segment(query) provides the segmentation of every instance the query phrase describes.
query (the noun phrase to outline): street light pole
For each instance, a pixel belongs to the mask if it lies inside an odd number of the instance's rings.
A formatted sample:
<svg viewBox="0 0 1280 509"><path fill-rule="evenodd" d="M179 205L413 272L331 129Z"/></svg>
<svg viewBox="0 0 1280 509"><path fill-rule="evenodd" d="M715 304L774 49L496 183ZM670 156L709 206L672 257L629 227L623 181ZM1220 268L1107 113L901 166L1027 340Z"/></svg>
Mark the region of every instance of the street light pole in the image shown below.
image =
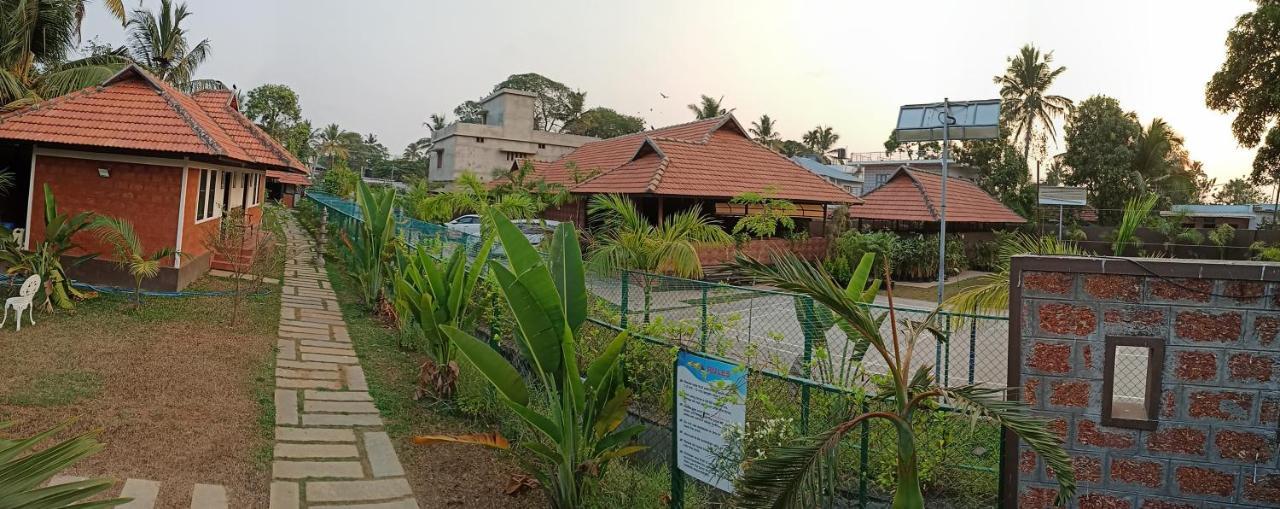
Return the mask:
<svg viewBox="0 0 1280 509"><path fill-rule="evenodd" d="M949 98L944 98L944 105L942 122L943 126L943 141L941 159L941 190L939 248L938 284L937 303L940 307L944 300L946 261L946 227L947 193L949 146L949 127L955 121L951 116Z"/></svg>

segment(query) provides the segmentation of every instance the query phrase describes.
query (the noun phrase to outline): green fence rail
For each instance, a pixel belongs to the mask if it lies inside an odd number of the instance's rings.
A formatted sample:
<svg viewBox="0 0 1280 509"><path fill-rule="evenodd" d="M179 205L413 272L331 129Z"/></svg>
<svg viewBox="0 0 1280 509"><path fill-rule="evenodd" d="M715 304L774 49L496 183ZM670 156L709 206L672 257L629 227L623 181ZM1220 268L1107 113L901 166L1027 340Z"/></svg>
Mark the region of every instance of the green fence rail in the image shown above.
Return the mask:
<svg viewBox="0 0 1280 509"><path fill-rule="evenodd" d="M671 367L677 347L751 367L749 382L748 428L778 429L778 436L756 438L763 441L780 441L789 436L822 430L878 404L866 394L862 374L885 374L885 361L872 349L861 362L848 362L851 344L823 306L804 296L763 287L746 287L627 271L610 274L589 273L587 283L592 297L590 324L597 334L587 334L583 352L588 355L618 331L628 330L637 341L628 346L627 371L637 397L634 412L653 425L671 422ZM995 504L1001 443L998 428L950 415L944 411L922 423L922 470L939 484L926 488L934 498L945 497L950 507L989 507ZM1007 317L940 312L948 340L923 339L916 349L935 354L919 356L914 367L931 365L940 384L953 386L974 383L1005 387L1008 325ZM890 427L875 423L862 425L857 441L842 445L839 455L851 469L841 475L843 491L862 507L886 494L876 487L891 485L894 436ZM438 243L443 254L462 247L473 254L481 240L438 225L400 217L400 235L408 244ZM339 224L360 220L356 204L323 193L309 192L307 196L328 210L328 219ZM894 306L899 319L924 320L933 310Z"/></svg>

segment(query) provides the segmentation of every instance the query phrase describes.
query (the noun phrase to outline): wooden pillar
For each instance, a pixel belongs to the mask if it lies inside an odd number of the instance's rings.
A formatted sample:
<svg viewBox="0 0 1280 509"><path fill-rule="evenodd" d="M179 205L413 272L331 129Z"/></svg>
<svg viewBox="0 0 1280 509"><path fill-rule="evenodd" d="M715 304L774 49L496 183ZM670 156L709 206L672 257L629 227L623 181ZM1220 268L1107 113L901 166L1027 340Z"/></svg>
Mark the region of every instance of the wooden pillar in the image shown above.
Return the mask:
<svg viewBox="0 0 1280 509"><path fill-rule="evenodd" d="M660 226L664 221L665 216L664 213L664 198L660 196L657 198L658 204L658 220L657 222Z"/></svg>
<svg viewBox="0 0 1280 509"><path fill-rule="evenodd" d="M828 205L824 203L823 206L822 229L822 235L823 237L827 236L828 232L827 226L828 216Z"/></svg>

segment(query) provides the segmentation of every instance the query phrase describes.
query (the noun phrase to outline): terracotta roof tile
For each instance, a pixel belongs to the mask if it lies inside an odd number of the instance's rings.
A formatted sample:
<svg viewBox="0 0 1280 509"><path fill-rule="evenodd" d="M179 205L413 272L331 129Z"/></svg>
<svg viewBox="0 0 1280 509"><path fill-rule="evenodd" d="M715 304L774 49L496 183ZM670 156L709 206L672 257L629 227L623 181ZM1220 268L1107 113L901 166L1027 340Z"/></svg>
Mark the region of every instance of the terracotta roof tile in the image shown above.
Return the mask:
<svg viewBox="0 0 1280 509"><path fill-rule="evenodd" d="M0 139L193 155L220 157L250 164L276 166L305 172L305 166L293 158L283 158L272 154L271 144L255 137L256 125L235 127L239 122L249 123L240 113L228 109L229 100L220 107L213 106L211 101L226 99L215 94L209 95L204 105L132 64L102 84L49 100L0 117Z"/></svg>
<svg viewBox="0 0 1280 509"><path fill-rule="evenodd" d="M750 140L733 117L727 115L720 117L589 143L556 161L535 166L536 174L549 182L570 183L570 168L575 166L581 172L595 172L599 174L571 188L574 193L619 193L718 198L729 198L745 192L760 192L772 186L777 189L776 197L795 201L830 203L858 203L857 198L782 156Z"/></svg>
<svg viewBox="0 0 1280 509"><path fill-rule="evenodd" d="M267 170L265 175L269 179L274 179L284 184L293 184L307 186L311 185L310 180L303 174L291 171Z"/></svg>
<svg viewBox="0 0 1280 509"><path fill-rule="evenodd" d="M239 112L234 102L234 95L230 90L219 90L203 91L194 95L195 102L232 138L233 142L244 149L246 153L258 163L286 168L303 173L310 173L305 166L268 134Z"/></svg>
<svg viewBox="0 0 1280 509"><path fill-rule="evenodd" d="M850 207L850 217L864 219L939 222L939 205L941 201L942 176L928 172L911 170L904 167L895 172L886 183L861 197L865 203ZM1026 223L1025 219L1006 207L975 184L967 180L949 177L947 192L947 222L1003 223Z"/></svg>

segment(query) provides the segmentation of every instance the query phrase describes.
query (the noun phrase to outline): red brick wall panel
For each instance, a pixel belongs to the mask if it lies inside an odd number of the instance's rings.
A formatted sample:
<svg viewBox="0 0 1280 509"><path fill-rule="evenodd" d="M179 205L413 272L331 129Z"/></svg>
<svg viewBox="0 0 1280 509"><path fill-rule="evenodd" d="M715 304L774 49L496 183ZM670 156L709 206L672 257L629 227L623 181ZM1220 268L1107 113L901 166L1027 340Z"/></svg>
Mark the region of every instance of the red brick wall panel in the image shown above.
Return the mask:
<svg viewBox="0 0 1280 509"><path fill-rule="evenodd" d="M1187 396L1188 403L1187 414L1192 419L1207 419L1225 421L1247 421L1251 415L1254 398L1253 393L1230 391L1190 390Z"/></svg>
<svg viewBox="0 0 1280 509"><path fill-rule="evenodd" d="M1266 293L1266 283L1250 281L1229 281L1223 285L1223 297L1228 300L1223 304L1236 305L1255 304L1261 302L1262 298Z"/></svg>
<svg viewBox="0 0 1280 509"><path fill-rule="evenodd" d="M1072 371L1072 344L1064 342L1036 341L1031 345L1029 357L1027 363L1027 367L1035 371L1048 374L1066 374Z"/></svg>
<svg viewBox="0 0 1280 509"><path fill-rule="evenodd" d="M1050 405L1061 407L1087 408L1092 400L1096 398L1093 394L1093 386L1089 381L1071 380L1057 380L1050 383L1049 401Z"/></svg>
<svg viewBox="0 0 1280 509"><path fill-rule="evenodd" d="M1162 335L1168 332L1168 319L1169 313L1163 307L1121 306L1112 305L1104 308L1103 324L1107 334L1134 335Z"/></svg>
<svg viewBox="0 0 1280 509"><path fill-rule="evenodd" d="M1242 332L1243 318L1240 312L1236 311L1217 312L1188 310L1178 312L1175 318L1175 331L1178 337L1187 341L1199 343L1210 342L1235 342L1239 340Z"/></svg>
<svg viewBox="0 0 1280 509"><path fill-rule="evenodd" d="M1150 296L1152 300L1164 302L1191 303L1206 303L1210 301L1214 286L1214 281L1202 279L1169 279L1149 278Z"/></svg>
<svg viewBox="0 0 1280 509"><path fill-rule="evenodd" d="M1039 294L1063 296L1068 295L1072 292L1074 283L1074 275L1064 273L1042 272L1028 272L1023 274L1023 290L1028 294Z"/></svg>
<svg viewBox="0 0 1280 509"><path fill-rule="evenodd" d="M1174 482L1179 492L1184 495L1193 495L1212 496L1225 498L1230 497L1235 493L1236 473L1208 467L1191 465L1181 465L1174 468Z"/></svg>
<svg viewBox="0 0 1280 509"><path fill-rule="evenodd" d="M1172 352L1174 369L1173 373L1177 380L1189 382L1198 382L1215 381L1218 377L1218 357L1214 350L1176 350Z"/></svg>
<svg viewBox="0 0 1280 509"><path fill-rule="evenodd" d="M1263 347L1269 347L1275 342L1277 334L1280 330L1280 315L1268 314L1253 314L1252 318L1253 324L1253 340L1259 345Z"/></svg>
<svg viewBox="0 0 1280 509"><path fill-rule="evenodd" d="M1136 440L1136 431L1105 427L1092 420L1082 419L1076 424L1076 439L1079 444L1089 446L1120 450L1132 448Z"/></svg>
<svg viewBox="0 0 1280 509"><path fill-rule="evenodd" d="M1138 509L1200 509L1201 506L1197 503L1163 499L1143 498L1138 506Z"/></svg>
<svg viewBox="0 0 1280 509"><path fill-rule="evenodd" d="M1077 336L1087 336L1095 331L1097 327L1097 313L1092 307L1065 303L1042 303L1038 309L1038 322L1040 330L1056 335Z"/></svg>
<svg viewBox="0 0 1280 509"><path fill-rule="evenodd" d="M1137 302L1141 295L1141 279L1134 276L1108 275L1086 275L1083 279L1083 288L1086 295L1095 299L1104 300L1116 300L1128 302Z"/></svg>
<svg viewBox="0 0 1280 509"><path fill-rule="evenodd" d="M1203 456L1206 451L1208 433L1202 429L1178 426L1169 426L1147 433L1146 446L1148 452L1196 456Z"/></svg>
<svg viewBox="0 0 1280 509"><path fill-rule="evenodd" d="M84 211L125 219L131 222L145 250L149 252L165 247L174 248L177 236L181 175L181 168L129 163L100 161L39 155L37 159L32 206L31 236L32 244L44 240L45 230L43 219L44 201L43 186L48 182L61 214L72 214ZM73 239L83 248L68 254L102 253L104 259L110 259L110 249L97 239L95 232L83 231ZM98 168L107 168L110 176L105 178L99 176Z"/></svg>
<svg viewBox="0 0 1280 509"><path fill-rule="evenodd" d="M1154 460L1140 459L1112 458L1108 475L1111 481L1150 488L1158 488L1163 484L1164 466L1162 462Z"/></svg>
<svg viewBox="0 0 1280 509"><path fill-rule="evenodd" d="M1271 507L1280 507L1280 475L1273 474L1266 476L1260 476L1255 480L1252 475L1246 475L1243 481L1243 490L1242 499L1247 502L1258 503Z"/></svg>
<svg viewBox="0 0 1280 509"><path fill-rule="evenodd" d="M1132 509L1133 503L1129 497L1099 493L1086 493L1077 497L1078 509Z"/></svg>
<svg viewBox="0 0 1280 509"><path fill-rule="evenodd" d="M1058 493L1057 489L1041 487L1032 487L1024 489L1019 493L1018 506L1019 509L1057 509L1057 505L1055 501Z"/></svg>
<svg viewBox="0 0 1280 509"><path fill-rule="evenodd" d="M1226 460L1251 464L1270 463L1275 449L1270 437L1275 435L1275 430L1264 432L1239 431L1231 429L1223 429L1216 432L1214 438L1214 446L1218 452L1217 457Z"/></svg>
<svg viewBox="0 0 1280 509"><path fill-rule="evenodd" d="M1228 380L1232 382L1247 383L1262 383L1269 382L1275 379L1276 364L1276 357L1269 355L1263 355L1248 353L1234 353L1228 359Z"/></svg>

